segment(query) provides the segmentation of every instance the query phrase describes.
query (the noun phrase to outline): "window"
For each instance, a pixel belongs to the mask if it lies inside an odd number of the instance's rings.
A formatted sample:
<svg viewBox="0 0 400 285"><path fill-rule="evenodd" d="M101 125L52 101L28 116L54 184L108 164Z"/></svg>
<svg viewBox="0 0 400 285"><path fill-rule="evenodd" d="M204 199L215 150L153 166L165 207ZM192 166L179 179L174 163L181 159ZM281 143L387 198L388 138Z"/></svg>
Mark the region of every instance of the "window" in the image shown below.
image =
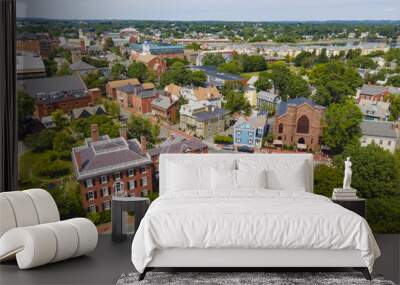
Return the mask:
<svg viewBox="0 0 400 285"><path fill-rule="evenodd" d="M392 141L390 139L387 143L388 146L391 146Z"/></svg>
<svg viewBox="0 0 400 285"><path fill-rule="evenodd" d="M87 179L86 182L86 187L88 188L93 187L93 180L91 179Z"/></svg>
<svg viewBox="0 0 400 285"><path fill-rule="evenodd" d="M383 140L380 140L379 143L381 146L383 144Z"/></svg>
<svg viewBox="0 0 400 285"><path fill-rule="evenodd" d="M134 184L136 184L134 180L130 180L132 181L129 181L129 185L127 186L129 186L129 190L132 190L136 188L136 185Z"/></svg>
<svg viewBox="0 0 400 285"><path fill-rule="evenodd" d="M115 192L119 193L124 191L124 188L122 183L120 182L116 182L114 186Z"/></svg>
<svg viewBox="0 0 400 285"><path fill-rule="evenodd" d="M147 186L147 177L146 176L141 179L142 183L141 181L142 185L143 186Z"/></svg>
<svg viewBox="0 0 400 285"><path fill-rule="evenodd" d="M103 203L103 210L109 210L111 207L111 202L110 201L106 201L104 202Z"/></svg>
<svg viewBox="0 0 400 285"><path fill-rule="evenodd" d="M87 200L89 200L90 201L95 199L95 196L93 191L89 191L91 192L87 192Z"/></svg>
<svg viewBox="0 0 400 285"><path fill-rule="evenodd" d="M250 145L251 144L253 143L253 139L251 138L250 137L248 141Z"/></svg>
<svg viewBox="0 0 400 285"><path fill-rule="evenodd" d="M237 130L239 131L236 131L236 135L240 136L241 135L241 131Z"/></svg>
<svg viewBox="0 0 400 285"><path fill-rule="evenodd" d="M90 205L88 208L89 212L91 213L95 213L96 211L96 206L94 205Z"/></svg>
<svg viewBox="0 0 400 285"><path fill-rule="evenodd" d="M308 134L309 132L309 118L308 120L307 116L303 115L304 116L301 116L297 123L297 133L299 133Z"/></svg>
<svg viewBox="0 0 400 285"><path fill-rule="evenodd" d="M120 180L120 172L118 172L114 174L114 179L116 180Z"/></svg>
<svg viewBox="0 0 400 285"><path fill-rule="evenodd" d="M281 124L283 123L279 124L278 129L278 133L283 133L283 124Z"/></svg>
<svg viewBox="0 0 400 285"><path fill-rule="evenodd" d="M142 190L142 196L145 196L143 197L148 196L148 191L146 188Z"/></svg>
<svg viewBox="0 0 400 285"><path fill-rule="evenodd" d="M108 176L104 175L102 176L101 177L101 182L102 184L106 184L108 180L107 181L107 177Z"/></svg>
<svg viewBox="0 0 400 285"><path fill-rule="evenodd" d="M142 174L145 174L147 171L146 167L141 167L140 171L141 171Z"/></svg>
<svg viewBox="0 0 400 285"><path fill-rule="evenodd" d="M129 169L128 172L128 176L130 177L134 176L134 169Z"/></svg>
<svg viewBox="0 0 400 285"><path fill-rule="evenodd" d="M105 197L109 195L109 191L107 187L103 187L102 190L102 196Z"/></svg>
<svg viewBox="0 0 400 285"><path fill-rule="evenodd" d="M237 142L235 143L240 143L241 142L241 138L239 137L237 137L235 141Z"/></svg>

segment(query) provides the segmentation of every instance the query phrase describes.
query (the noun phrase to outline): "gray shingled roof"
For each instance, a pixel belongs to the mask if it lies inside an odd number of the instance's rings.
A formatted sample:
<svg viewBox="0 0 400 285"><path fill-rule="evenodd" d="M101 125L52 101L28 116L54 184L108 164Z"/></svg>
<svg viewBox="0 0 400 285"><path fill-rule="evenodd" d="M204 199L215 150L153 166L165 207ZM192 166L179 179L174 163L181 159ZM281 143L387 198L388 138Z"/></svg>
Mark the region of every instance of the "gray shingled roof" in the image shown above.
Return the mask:
<svg viewBox="0 0 400 285"><path fill-rule="evenodd" d="M310 105L311 107L315 107L324 108L324 107L317 104L311 100L304 97L300 97L292 99L291 99L286 102L280 102L278 110L278 115L280 116L284 115L287 111L287 108L288 104L299 106L299 105L306 104Z"/></svg>
<svg viewBox="0 0 400 285"><path fill-rule="evenodd" d="M194 116L197 121L207 121L216 118L221 118L225 115L229 113L230 112L224 109L219 109L217 108L213 110L215 111L206 111L193 114L193 118Z"/></svg>
<svg viewBox="0 0 400 285"><path fill-rule="evenodd" d="M24 80L22 84L24 89L27 94L39 100L44 101L52 101L63 100L67 96L81 97L87 95L87 88L85 84L81 78L77 75L68 75L70 76L53 77L33 79Z"/></svg>
<svg viewBox="0 0 400 285"><path fill-rule="evenodd" d="M156 89L146 90L144 89L143 85L133 85L129 83L129 84L119 87L117 89L122 92L128 94L133 94L143 99L150 98L162 93L164 93L161 91Z"/></svg>
<svg viewBox="0 0 400 285"><path fill-rule="evenodd" d="M257 95L257 99L259 99L268 102L272 103L276 103L277 100L279 100L279 95L264 91L259 91Z"/></svg>
<svg viewBox="0 0 400 285"><path fill-rule="evenodd" d="M360 128L361 126L362 135L369 136L381 137L390 138L397 138L396 129L395 131L394 126L392 122L364 120L361 124Z"/></svg>
<svg viewBox="0 0 400 285"><path fill-rule="evenodd" d="M78 62L72 64L68 67L73 71L83 71L94 70L97 68L87 63L82 61L78 61Z"/></svg>
<svg viewBox="0 0 400 285"><path fill-rule="evenodd" d="M388 89L384 86L374 85L370 85L364 84L361 89L360 94L367 95L372 95L370 96L378 95L383 93Z"/></svg>
<svg viewBox="0 0 400 285"><path fill-rule="evenodd" d="M17 54L16 60L17 68L17 72L26 72L37 71L41 71L45 72L45 68L44 63L41 56L29 52L25 52L23 53Z"/></svg>
<svg viewBox="0 0 400 285"><path fill-rule="evenodd" d="M192 139L190 140L186 140L170 144L165 146L161 146L157 148L151 149L147 152L151 155L149 156L154 156L162 154L171 153L184 153L202 150L202 149L207 148L207 145L200 141L198 140Z"/></svg>
<svg viewBox="0 0 400 285"><path fill-rule="evenodd" d="M83 118L88 117L94 115L107 114L106 110L104 106L105 105L98 105L94 106L89 106L80 108L76 108L72 110L73 119L74 118Z"/></svg>
<svg viewBox="0 0 400 285"><path fill-rule="evenodd" d="M166 110L171 107L174 103L174 101L170 98L172 97L163 96L159 96L159 97L153 100L151 104L159 108Z"/></svg>
<svg viewBox="0 0 400 285"><path fill-rule="evenodd" d="M77 177L78 180L104 174L111 173L131 167L137 163L144 165L151 163L150 156L142 152L139 142L135 139L131 140L126 140L122 138L117 138L115 139L108 139L90 143L90 145L74 148L72 152L74 157L74 166ZM78 152L80 155L82 165L79 171L77 168L76 163L76 155Z"/></svg>

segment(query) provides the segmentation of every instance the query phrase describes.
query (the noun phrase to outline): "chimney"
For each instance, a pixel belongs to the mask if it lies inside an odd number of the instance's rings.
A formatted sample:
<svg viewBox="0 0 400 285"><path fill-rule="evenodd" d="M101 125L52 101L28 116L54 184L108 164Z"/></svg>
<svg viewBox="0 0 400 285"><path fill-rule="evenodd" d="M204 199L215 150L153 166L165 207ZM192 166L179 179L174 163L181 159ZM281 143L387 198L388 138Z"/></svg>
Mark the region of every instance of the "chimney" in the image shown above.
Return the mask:
<svg viewBox="0 0 400 285"><path fill-rule="evenodd" d="M124 140L128 140L128 130L126 126L124 126L120 128L119 131L120 137L126 139Z"/></svg>
<svg viewBox="0 0 400 285"><path fill-rule="evenodd" d="M99 140L99 132L98 125L96 124L92 124L91 127L91 137L93 142L95 142Z"/></svg>
<svg viewBox="0 0 400 285"><path fill-rule="evenodd" d="M147 141L145 136L141 136L140 139L141 149L145 154L147 150Z"/></svg>
<svg viewBox="0 0 400 285"><path fill-rule="evenodd" d="M81 165L82 165L80 152L78 151L79 152L74 152L75 158L75 159L77 166L78 170L81 170Z"/></svg>

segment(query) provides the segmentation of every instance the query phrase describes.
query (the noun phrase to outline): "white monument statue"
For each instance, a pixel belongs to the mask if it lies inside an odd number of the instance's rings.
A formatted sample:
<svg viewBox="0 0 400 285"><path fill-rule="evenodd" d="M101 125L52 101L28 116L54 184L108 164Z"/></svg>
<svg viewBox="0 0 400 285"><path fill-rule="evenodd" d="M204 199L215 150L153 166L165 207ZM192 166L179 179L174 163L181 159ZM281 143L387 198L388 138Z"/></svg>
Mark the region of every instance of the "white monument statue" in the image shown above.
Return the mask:
<svg viewBox="0 0 400 285"><path fill-rule="evenodd" d="M352 168L352 162L350 161L350 157L347 157L346 161L344 162L345 164L345 168L343 184L343 189L347 190L352 189L351 186L352 171L351 166Z"/></svg>

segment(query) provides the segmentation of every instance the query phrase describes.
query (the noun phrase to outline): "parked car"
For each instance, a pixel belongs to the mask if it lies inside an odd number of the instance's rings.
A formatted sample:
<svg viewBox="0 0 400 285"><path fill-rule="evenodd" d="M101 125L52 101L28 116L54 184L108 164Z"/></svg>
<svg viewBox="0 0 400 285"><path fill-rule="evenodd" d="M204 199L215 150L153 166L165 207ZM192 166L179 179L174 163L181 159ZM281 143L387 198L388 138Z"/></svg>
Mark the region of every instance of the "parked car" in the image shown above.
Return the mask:
<svg viewBox="0 0 400 285"><path fill-rule="evenodd" d="M240 152L254 153L254 149L250 147L246 146L241 146L236 149Z"/></svg>
<svg viewBox="0 0 400 285"><path fill-rule="evenodd" d="M230 144L231 145L225 145L221 148L225 150L229 150L233 151L234 150L234 146Z"/></svg>

